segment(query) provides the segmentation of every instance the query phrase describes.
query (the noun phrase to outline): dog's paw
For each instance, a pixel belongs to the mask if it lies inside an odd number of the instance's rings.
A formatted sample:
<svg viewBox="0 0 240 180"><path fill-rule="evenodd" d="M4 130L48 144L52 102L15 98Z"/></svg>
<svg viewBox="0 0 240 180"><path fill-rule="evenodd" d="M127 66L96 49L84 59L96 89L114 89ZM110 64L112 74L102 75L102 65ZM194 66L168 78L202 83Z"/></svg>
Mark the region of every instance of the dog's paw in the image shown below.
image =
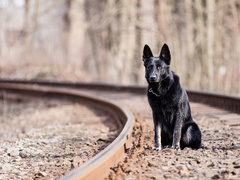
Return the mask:
<svg viewBox="0 0 240 180"><path fill-rule="evenodd" d="M170 148L173 149L180 150L180 146L179 145L175 145Z"/></svg>
<svg viewBox="0 0 240 180"><path fill-rule="evenodd" d="M160 151L161 149L161 147L157 147L155 146L153 147L152 147L151 151Z"/></svg>

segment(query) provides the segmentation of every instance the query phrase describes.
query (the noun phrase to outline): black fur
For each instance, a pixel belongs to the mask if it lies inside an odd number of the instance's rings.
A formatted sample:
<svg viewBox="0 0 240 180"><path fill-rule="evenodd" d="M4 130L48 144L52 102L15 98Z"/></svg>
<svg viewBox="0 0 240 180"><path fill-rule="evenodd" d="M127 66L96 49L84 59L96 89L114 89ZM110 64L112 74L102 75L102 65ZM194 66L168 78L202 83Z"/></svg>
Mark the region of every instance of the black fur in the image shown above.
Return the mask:
<svg viewBox="0 0 240 180"><path fill-rule="evenodd" d="M149 85L147 94L149 103L152 109L154 123L155 137L155 145L152 150L158 150L161 148L167 147L169 146L175 149L189 147L197 149L202 147L201 142L201 132L197 124L193 121L189 104L189 101L186 92L180 84L179 76L170 69L171 55L168 46L164 44L160 53L159 57L154 57L148 45L145 45L143 52L143 59L146 73L145 77ZM161 143L160 140L160 133L161 135Z"/></svg>

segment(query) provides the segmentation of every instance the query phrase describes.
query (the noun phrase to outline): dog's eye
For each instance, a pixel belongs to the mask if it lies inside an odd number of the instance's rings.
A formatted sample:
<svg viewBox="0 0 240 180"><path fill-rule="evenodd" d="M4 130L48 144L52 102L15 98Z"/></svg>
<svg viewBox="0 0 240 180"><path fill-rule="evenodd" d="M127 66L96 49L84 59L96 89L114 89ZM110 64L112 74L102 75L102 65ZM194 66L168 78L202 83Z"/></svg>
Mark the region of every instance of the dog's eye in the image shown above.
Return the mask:
<svg viewBox="0 0 240 180"><path fill-rule="evenodd" d="M149 68L147 69L151 70L153 67L153 65L151 65L147 67Z"/></svg>
<svg viewBox="0 0 240 180"><path fill-rule="evenodd" d="M157 65L157 69L160 70L163 68L159 65Z"/></svg>

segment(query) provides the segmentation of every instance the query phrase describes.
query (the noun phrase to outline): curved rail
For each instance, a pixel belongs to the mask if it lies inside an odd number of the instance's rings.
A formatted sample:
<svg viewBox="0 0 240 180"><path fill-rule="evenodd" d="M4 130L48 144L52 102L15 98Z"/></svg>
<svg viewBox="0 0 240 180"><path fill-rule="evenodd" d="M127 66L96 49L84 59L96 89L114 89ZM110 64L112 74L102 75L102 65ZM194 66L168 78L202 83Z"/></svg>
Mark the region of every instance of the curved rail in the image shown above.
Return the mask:
<svg viewBox="0 0 240 180"><path fill-rule="evenodd" d="M64 88L60 88L48 87L40 85L28 85L17 83L0 83L0 90L8 91L12 91L20 93L43 93L45 94L66 96L74 98L79 98L105 107L104 110L112 114L116 117L116 113L119 119L124 126L123 130L121 132L117 138L106 148L84 164L78 168L72 171L65 176L61 178L62 180L67 179L102 179L108 174L107 170L116 163L117 163L124 154L127 148L130 144L131 134L135 121L134 117L130 111L126 107L119 104L103 98L96 97L92 95L84 93L80 93L79 91Z"/></svg>
<svg viewBox="0 0 240 180"><path fill-rule="evenodd" d="M200 102L205 104L209 104L209 105L227 110L238 113L240 113L240 97L223 94L210 92L196 91L192 90L188 90L187 92L190 100L193 101Z"/></svg>

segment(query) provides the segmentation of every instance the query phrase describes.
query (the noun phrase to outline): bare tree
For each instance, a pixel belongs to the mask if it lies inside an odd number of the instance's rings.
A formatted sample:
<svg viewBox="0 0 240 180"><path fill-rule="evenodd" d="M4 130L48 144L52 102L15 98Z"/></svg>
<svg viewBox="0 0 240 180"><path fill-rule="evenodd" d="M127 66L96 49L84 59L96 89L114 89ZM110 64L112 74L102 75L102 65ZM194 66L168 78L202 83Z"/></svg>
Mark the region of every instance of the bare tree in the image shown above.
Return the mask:
<svg viewBox="0 0 240 180"><path fill-rule="evenodd" d="M215 18L215 0L208 0L207 3L207 51L208 73L209 83L208 83L210 90L213 90L215 82L214 75L214 41L215 37L214 36Z"/></svg>
<svg viewBox="0 0 240 180"><path fill-rule="evenodd" d="M30 34L29 36L30 27L29 29L30 23L30 14L29 10L30 6L30 2L29 0L25 0L25 7L24 20L24 24L23 28L24 27L25 43L25 47L28 47L25 49L29 49L30 43Z"/></svg>

